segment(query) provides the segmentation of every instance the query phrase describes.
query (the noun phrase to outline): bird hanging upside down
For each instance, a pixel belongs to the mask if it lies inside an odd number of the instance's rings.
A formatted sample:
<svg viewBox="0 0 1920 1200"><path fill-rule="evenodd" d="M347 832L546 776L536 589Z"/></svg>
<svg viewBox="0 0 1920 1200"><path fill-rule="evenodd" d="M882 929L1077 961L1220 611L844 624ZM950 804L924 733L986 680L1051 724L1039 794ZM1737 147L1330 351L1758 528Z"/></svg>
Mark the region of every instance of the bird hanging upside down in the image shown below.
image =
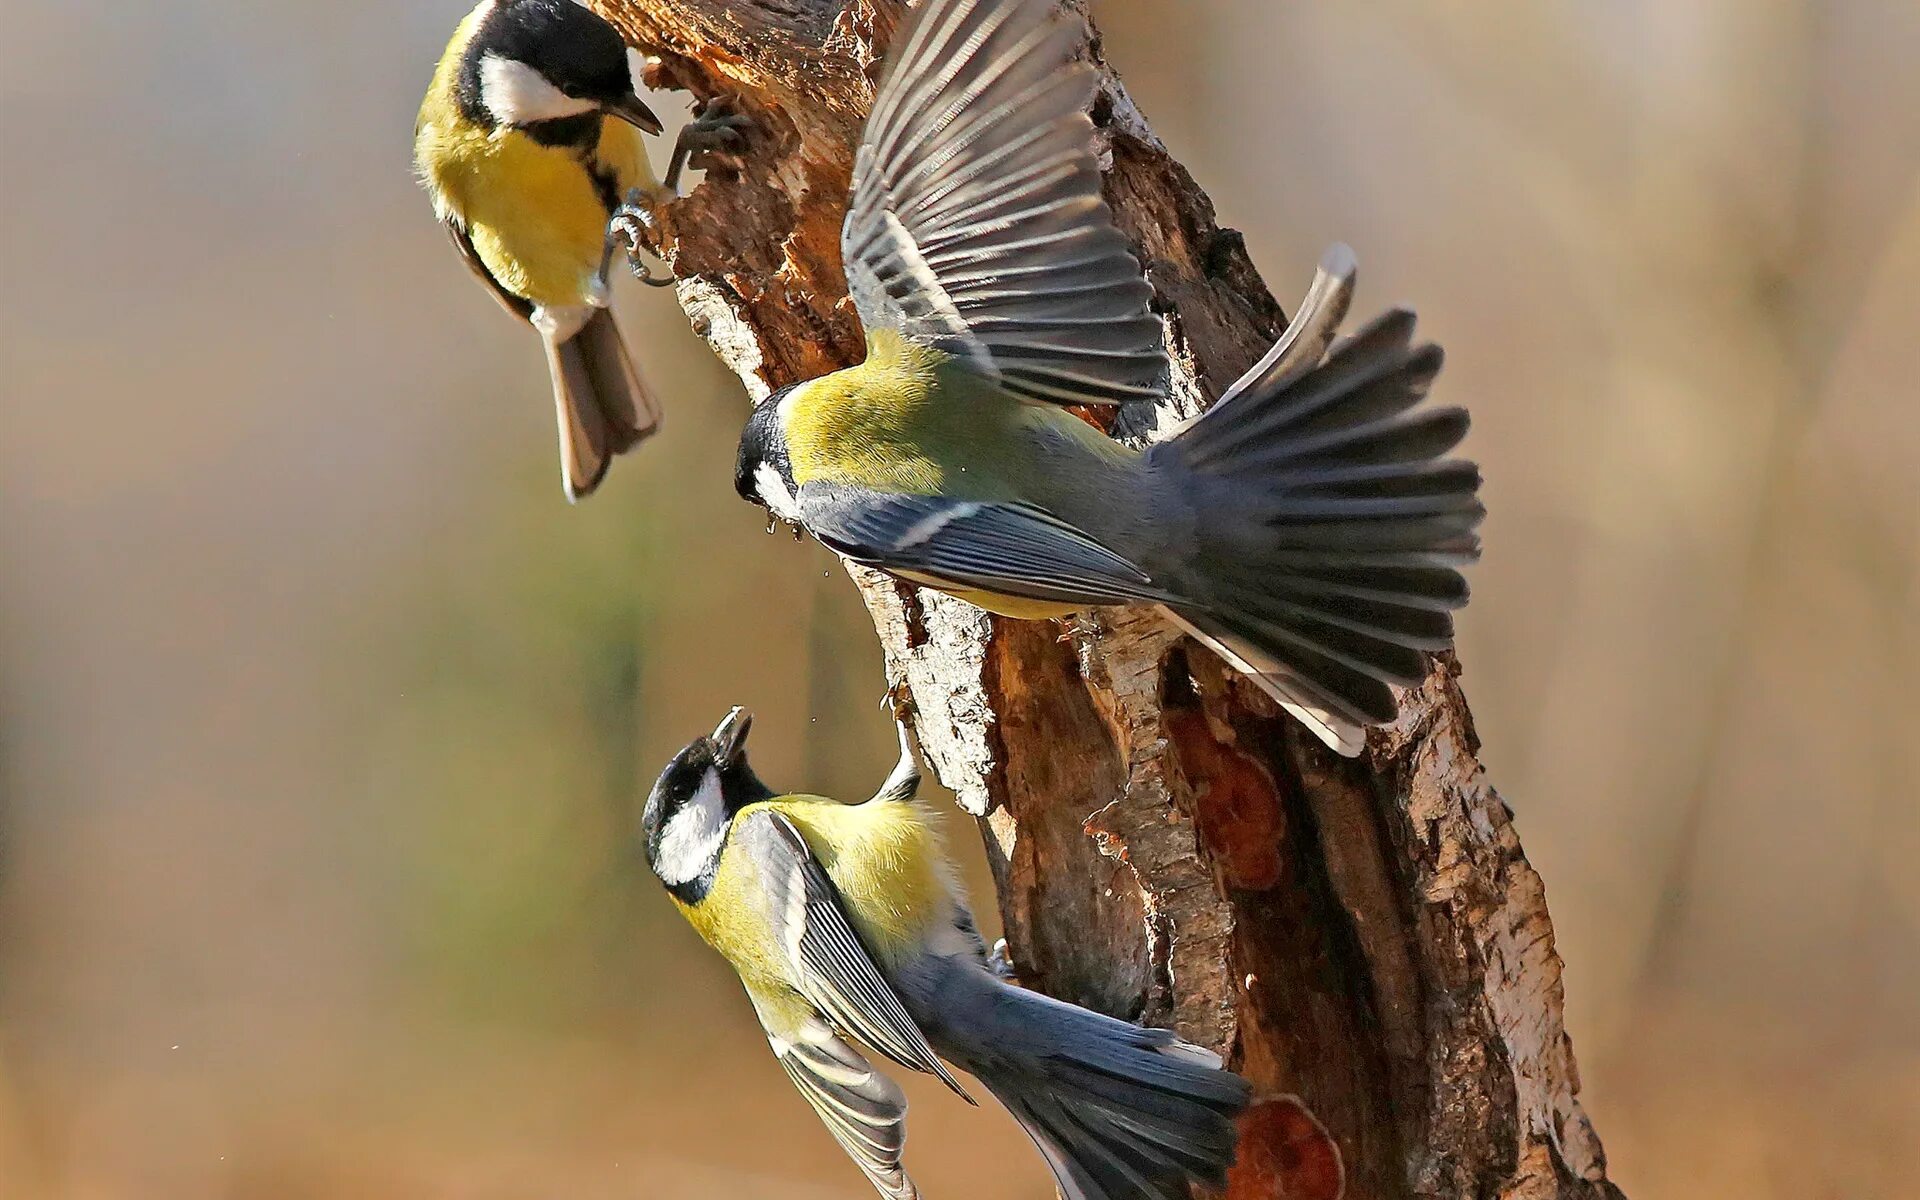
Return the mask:
<svg viewBox="0 0 1920 1200"><path fill-rule="evenodd" d="M775 793L755 775L744 752L751 716L736 707L709 736L693 741L667 765L647 800L640 827L647 862L696 931L734 966L782 1068L878 1191L891 1200L911 1200L919 1194L902 1165L907 1101L895 1083L872 1068L850 1037L910 1069L931 1074L971 1101L943 1060L970 1073L1007 1108L1038 1146L1068 1200L1187 1200L1189 1180L1221 1188L1237 1149L1235 1118L1249 1103L1251 1087L1211 1053L1163 1030L1140 1027L1015 987L994 970L936 837L914 799L920 776L903 727L899 765L869 802L851 806L820 796Z"/></svg>

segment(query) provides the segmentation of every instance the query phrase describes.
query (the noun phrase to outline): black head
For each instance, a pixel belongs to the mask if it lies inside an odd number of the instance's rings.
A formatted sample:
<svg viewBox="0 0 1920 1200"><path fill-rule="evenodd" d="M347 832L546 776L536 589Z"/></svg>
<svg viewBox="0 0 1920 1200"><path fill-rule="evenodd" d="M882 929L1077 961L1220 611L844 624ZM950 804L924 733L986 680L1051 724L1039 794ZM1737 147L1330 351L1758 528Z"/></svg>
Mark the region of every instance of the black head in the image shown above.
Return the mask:
<svg viewBox="0 0 1920 1200"><path fill-rule="evenodd" d="M562 134L597 137L602 115L620 116L648 133L660 133L660 121L635 95L626 46L620 34L605 20L570 0L490 0L465 52L458 96L465 116L490 127L505 126L553 136L547 140L569 140Z"/></svg>
<svg viewBox="0 0 1920 1200"><path fill-rule="evenodd" d="M736 462L735 484L737 493L744 499L767 508L776 515L788 520L797 520L793 498L796 492L788 450L780 415L781 404L799 385L790 385L774 392L756 406L741 435Z"/></svg>
<svg viewBox="0 0 1920 1200"><path fill-rule="evenodd" d="M640 832L648 865L672 893L687 903L697 903L710 889L732 817L746 806L775 795L753 772L746 757L745 741L751 726L751 714L736 706L710 736L694 740L673 758L654 785L643 811Z"/></svg>

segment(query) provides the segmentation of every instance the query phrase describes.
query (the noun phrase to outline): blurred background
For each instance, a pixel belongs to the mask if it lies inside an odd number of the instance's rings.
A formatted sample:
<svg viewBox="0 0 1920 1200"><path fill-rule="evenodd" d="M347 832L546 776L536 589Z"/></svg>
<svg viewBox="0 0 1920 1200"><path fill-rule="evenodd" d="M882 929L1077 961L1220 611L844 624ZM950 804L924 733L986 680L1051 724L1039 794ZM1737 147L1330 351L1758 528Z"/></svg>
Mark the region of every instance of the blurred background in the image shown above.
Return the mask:
<svg viewBox="0 0 1920 1200"><path fill-rule="evenodd" d="M577 510L560 499L542 358L459 267L408 173L412 112L464 2L5 1L0 87L0 895L0 1195L41 1198L863 1197L868 1192L773 1066L731 977L679 922L629 845L633 807L665 757L737 701L757 708L756 758L770 779L864 797L890 761L878 651L853 591L820 548L769 538L729 486L742 398L664 295L628 287L621 312L671 405L667 430ZM1472 406L1491 515L1461 653L1491 770L1550 889L1587 1099L1620 1183L1635 1200L1909 1197L1920 1124L1920 662L1920 9L1909 0L1514 1L1272 5L1262 0L1093 0L1113 64L1289 303L1329 239L1358 248L1364 309L1410 300L1449 353L1445 398ZM1045 1197L1042 1172L1007 1121L918 1090L911 1161L929 1195Z"/></svg>

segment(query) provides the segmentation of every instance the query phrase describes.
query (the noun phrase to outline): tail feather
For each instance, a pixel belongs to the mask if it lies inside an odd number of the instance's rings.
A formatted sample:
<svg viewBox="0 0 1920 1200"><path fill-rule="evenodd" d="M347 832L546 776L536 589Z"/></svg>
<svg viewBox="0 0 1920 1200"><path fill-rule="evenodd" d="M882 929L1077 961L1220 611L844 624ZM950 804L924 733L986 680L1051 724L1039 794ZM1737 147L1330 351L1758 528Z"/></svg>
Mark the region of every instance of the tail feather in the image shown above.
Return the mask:
<svg viewBox="0 0 1920 1200"><path fill-rule="evenodd" d="M1425 400L1445 361L1441 347L1430 343L1408 349L1407 342L1412 313L1396 309L1381 321L1404 316L1409 324L1407 330L1395 330L1391 353L1376 348L1364 333L1336 347L1325 367L1334 373L1325 378L1315 375L1304 376L1301 387L1312 389L1287 410L1275 433L1285 433L1290 443L1309 445L1313 436L1337 433L1350 440L1354 431L1399 415Z"/></svg>
<svg viewBox="0 0 1920 1200"><path fill-rule="evenodd" d="M1248 390L1264 392L1280 389L1321 362L1347 313L1358 265L1352 251L1343 244L1334 244L1323 254L1314 278L1293 319L1271 349L1222 396L1220 403L1227 403L1237 395Z"/></svg>
<svg viewBox="0 0 1920 1200"><path fill-rule="evenodd" d="M1464 606L1470 596L1467 584L1457 571L1441 567L1316 563L1294 555L1281 585L1288 593L1343 598L1350 602L1377 601L1403 608L1448 612Z"/></svg>
<svg viewBox="0 0 1920 1200"><path fill-rule="evenodd" d="M1305 462L1317 473L1341 475L1355 467L1425 465L1453 448L1465 437L1470 419L1463 409L1443 408L1320 434L1296 443L1283 443L1242 455L1229 469L1271 469ZM1302 471L1304 484L1315 483L1314 474Z"/></svg>
<svg viewBox="0 0 1920 1200"><path fill-rule="evenodd" d="M1153 452L1193 473L1195 491L1207 514L1197 575L1184 589L1193 601L1175 606L1178 619L1307 723L1335 750L1350 755L1364 747L1364 726L1390 721L1398 711L1393 686L1416 686L1427 674L1427 654L1453 644L1452 610L1466 603L1468 591L1458 569L1478 557L1479 471L1471 462L1444 457L1465 437L1470 422L1463 408L1420 408L1444 360L1438 346L1414 343L1414 314L1393 309L1335 345L1318 364L1298 357L1288 372L1259 364L1218 404ZM1338 308L1321 278L1298 319L1326 332L1326 314ZM1353 273L1330 277L1324 265L1321 275L1350 290Z"/></svg>
<svg viewBox="0 0 1920 1200"><path fill-rule="evenodd" d="M1411 343L1415 314L1396 308L1376 318L1359 332L1335 345L1325 360L1308 370L1298 370L1273 388L1237 388L1181 435L1190 441L1189 462L1196 467L1210 467L1253 445L1271 446L1276 434L1345 428L1407 409L1424 397L1442 362L1438 346L1421 345L1413 371L1406 360L1416 355Z"/></svg>
<svg viewBox="0 0 1920 1200"><path fill-rule="evenodd" d="M1429 517L1465 517L1464 531L1470 532L1484 515L1484 509L1469 491L1463 495L1456 480L1442 479L1420 484L1389 483L1366 494L1304 495L1271 500L1266 519L1286 535L1372 533L1387 525L1385 518Z"/></svg>
<svg viewBox="0 0 1920 1200"><path fill-rule="evenodd" d="M1353 631L1311 614L1302 613L1275 617L1257 617L1249 623L1251 628L1266 633L1273 639L1381 682L1412 686L1424 679L1427 667L1426 656L1419 650L1373 634Z"/></svg>
<svg viewBox="0 0 1920 1200"><path fill-rule="evenodd" d="M1334 566L1367 570L1392 568L1453 570L1476 562L1479 552L1477 538L1467 535L1418 550L1371 549L1367 550L1343 550L1336 554L1318 550L1274 550L1271 555L1273 563L1303 572ZM1463 578L1459 588L1466 589Z"/></svg>
<svg viewBox="0 0 1920 1200"><path fill-rule="evenodd" d="M555 397L564 485L570 502L590 494L604 478L613 457L627 450L655 431L660 419L659 404L634 365L610 311L595 307L572 335L545 337Z"/></svg>
<svg viewBox="0 0 1920 1200"><path fill-rule="evenodd" d="M1191 1099L1173 1098L1147 1091L1135 1083L1099 1073L1077 1069L1071 1064L1055 1064L1056 1077L1076 1092L1083 1111L1098 1112L1110 1125L1128 1130L1134 1139L1160 1157L1175 1162L1193 1178L1208 1178L1220 1169L1220 1163L1232 1161L1237 1132L1231 1124L1196 1128L1191 1119Z"/></svg>
<svg viewBox="0 0 1920 1200"><path fill-rule="evenodd" d="M1469 497L1462 497L1454 509L1435 515L1373 517L1360 512L1346 519L1324 517L1324 505L1303 505L1308 515L1294 516L1286 500L1273 502L1282 511L1268 521L1273 532L1268 548L1278 553L1294 550L1333 552L1372 551L1415 552L1424 551L1470 553L1477 540L1472 534L1485 513L1481 505ZM1351 501L1353 508L1360 509L1365 501Z"/></svg>
<svg viewBox="0 0 1920 1200"><path fill-rule="evenodd" d="M941 1054L975 1075L1016 1118L1046 1157L1064 1194L1074 1200L1186 1200L1189 1180L1220 1187L1234 1158L1238 1134L1233 1120L1251 1098L1246 1081L1222 1069L1217 1058L1164 1030L1143 1028L1004 984L973 963L948 958L925 981L926 994L940 999L914 1013Z"/></svg>
<svg viewBox="0 0 1920 1200"><path fill-rule="evenodd" d="M1404 606L1355 597L1341 597L1335 609L1324 595L1303 593L1283 584L1268 593L1232 592L1235 603L1255 614L1277 622L1313 621L1357 634L1388 638L1396 644L1420 651L1441 651L1451 644L1454 630L1451 612ZM1414 679L1424 678L1425 668L1419 667Z"/></svg>
<svg viewBox="0 0 1920 1200"><path fill-rule="evenodd" d="M1392 721L1398 708L1390 686L1374 672L1357 667L1351 658L1329 654L1307 639L1293 634L1275 623L1238 615L1231 619L1195 621L1204 639L1230 649L1253 679L1289 708L1300 706L1314 711L1316 728L1333 720L1344 722L1337 741L1321 736L1341 754L1355 755L1364 744L1364 726Z"/></svg>
<svg viewBox="0 0 1920 1200"><path fill-rule="evenodd" d="M1481 480L1476 464L1453 458L1412 463L1356 464L1281 475L1287 487L1299 489L1305 494L1359 500L1375 497L1446 497L1452 499L1473 494Z"/></svg>
<svg viewBox="0 0 1920 1200"><path fill-rule="evenodd" d="M1176 1176L1157 1181L1134 1164L1139 1156L1127 1139L1113 1137L1075 1107L1050 1094L1010 1102L1008 1109L1032 1139L1040 1145L1054 1168L1059 1189L1070 1200L1116 1200L1120 1198L1151 1197L1155 1200L1182 1200L1189 1193L1184 1178Z"/></svg>

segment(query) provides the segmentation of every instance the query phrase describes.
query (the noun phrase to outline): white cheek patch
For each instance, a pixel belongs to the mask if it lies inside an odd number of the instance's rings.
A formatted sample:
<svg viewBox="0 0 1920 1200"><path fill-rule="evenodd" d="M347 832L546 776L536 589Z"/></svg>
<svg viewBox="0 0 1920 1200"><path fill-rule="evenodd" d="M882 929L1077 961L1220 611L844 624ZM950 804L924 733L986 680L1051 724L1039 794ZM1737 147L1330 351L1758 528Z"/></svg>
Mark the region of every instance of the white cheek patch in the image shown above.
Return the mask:
<svg viewBox="0 0 1920 1200"><path fill-rule="evenodd" d="M800 516L797 501L778 469L771 464L762 463L755 468L756 490L771 512L781 519L792 522L799 522Z"/></svg>
<svg viewBox="0 0 1920 1200"><path fill-rule="evenodd" d="M480 67L482 104L501 125L519 126L541 121L581 115L594 110L595 103L566 95L532 67L521 61L490 54L482 59Z"/></svg>
<svg viewBox="0 0 1920 1200"><path fill-rule="evenodd" d="M723 844L727 826L724 797L717 772L709 768L692 799L670 817L661 836L654 866L661 880L672 887L684 884L703 876L716 860Z"/></svg>

